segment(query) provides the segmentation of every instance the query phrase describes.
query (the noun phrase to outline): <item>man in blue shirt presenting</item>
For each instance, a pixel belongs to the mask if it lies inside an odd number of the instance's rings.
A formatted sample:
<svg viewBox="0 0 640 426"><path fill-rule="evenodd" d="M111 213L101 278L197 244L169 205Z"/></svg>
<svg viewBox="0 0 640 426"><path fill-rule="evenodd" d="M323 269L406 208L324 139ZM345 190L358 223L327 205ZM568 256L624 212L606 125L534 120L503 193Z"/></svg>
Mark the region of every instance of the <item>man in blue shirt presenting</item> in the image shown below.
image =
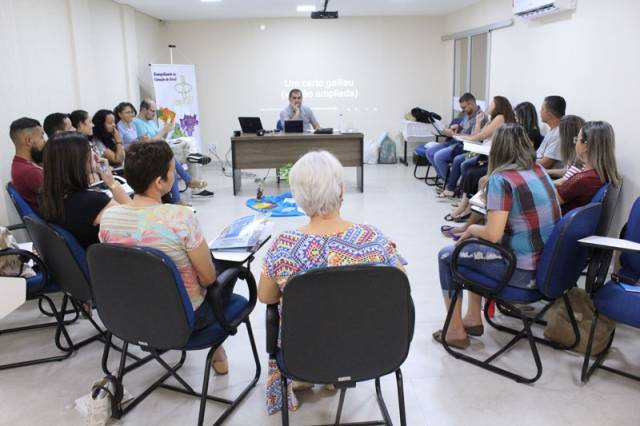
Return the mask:
<svg viewBox="0 0 640 426"><path fill-rule="evenodd" d="M139 137L148 136L151 142L156 141L165 140L168 135L174 128L174 122L166 123L161 130L156 120L156 105L154 100L148 98L143 100L140 105L140 112L133 122L137 133ZM189 173L183 167L181 162L175 159L177 173L184 181L188 187L198 191L193 193L193 195L209 197L215 193L202 189L208 184L204 181L193 179ZM176 179L170 193L172 203L181 203L180 193L177 180Z"/></svg>
<svg viewBox="0 0 640 426"><path fill-rule="evenodd" d="M289 93L289 104L280 114L280 122L283 127L286 120L303 120L303 131L310 131L312 126L315 129L321 128L311 108L302 105L302 100L303 98L302 91L298 89L292 89Z"/></svg>

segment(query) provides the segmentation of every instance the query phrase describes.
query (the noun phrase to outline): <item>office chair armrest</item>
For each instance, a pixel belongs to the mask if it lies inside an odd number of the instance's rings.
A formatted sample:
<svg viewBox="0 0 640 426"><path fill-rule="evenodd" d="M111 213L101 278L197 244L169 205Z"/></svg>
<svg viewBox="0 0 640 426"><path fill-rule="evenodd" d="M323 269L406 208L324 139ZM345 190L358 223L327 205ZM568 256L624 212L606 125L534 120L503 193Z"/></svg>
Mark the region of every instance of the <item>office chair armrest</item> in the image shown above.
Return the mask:
<svg viewBox="0 0 640 426"><path fill-rule="evenodd" d="M8 249L0 250L0 257L7 256L19 256L21 264L19 272L15 274L8 274L2 275L8 277L21 277L23 272L23 268L26 263L30 260L34 261L34 266L40 271L42 275L42 279L38 288L38 289L42 288L46 285L48 277L48 273L45 265L41 259L36 255L30 251L19 249L12 249Z"/></svg>
<svg viewBox="0 0 640 426"><path fill-rule="evenodd" d="M22 229L26 229L25 225L22 223L20 224L16 224L7 226L7 228L10 232L11 231Z"/></svg>
<svg viewBox="0 0 640 426"><path fill-rule="evenodd" d="M445 141L449 139L449 137L444 135L435 135L435 141L438 142Z"/></svg>
<svg viewBox="0 0 640 426"><path fill-rule="evenodd" d="M215 318L229 334L235 335L237 331L237 327L246 319L255 307L257 300L257 292L256 281L250 270L244 267L234 267L224 271L217 277L216 281L207 293L207 300L212 308ZM224 316L225 307L222 303L224 299L223 295L227 293L226 288L237 279L245 281L249 292L249 300L247 305L241 313L234 319L230 321Z"/></svg>
<svg viewBox="0 0 640 426"><path fill-rule="evenodd" d="M277 346L279 330L280 325L279 304L271 304L266 306L266 343L267 353L272 356L276 355L278 351L278 344Z"/></svg>
<svg viewBox="0 0 640 426"><path fill-rule="evenodd" d="M510 250L498 244L492 243L488 241L475 238L470 238L459 243L455 248L452 254L451 265L451 270L455 280L466 285L472 291L482 294L491 295L499 293L509 282L516 268L516 261L515 256ZM479 245L491 248L501 254L507 265L506 270L496 287L488 287L487 285L473 281L459 272L459 258L461 251L470 245Z"/></svg>

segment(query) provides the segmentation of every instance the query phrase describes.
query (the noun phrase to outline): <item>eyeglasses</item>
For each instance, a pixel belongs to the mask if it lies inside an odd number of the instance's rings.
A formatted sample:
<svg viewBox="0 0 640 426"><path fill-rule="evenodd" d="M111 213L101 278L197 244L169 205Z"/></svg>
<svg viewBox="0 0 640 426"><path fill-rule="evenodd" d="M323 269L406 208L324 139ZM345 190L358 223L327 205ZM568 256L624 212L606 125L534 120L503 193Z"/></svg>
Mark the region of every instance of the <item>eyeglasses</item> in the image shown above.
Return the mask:
<svg viewBox="0 0 640 426"><path fill-rule="evenodd" d="M587 142L587 140L583 138L581 139L577 136L576 135L573 139L573 144L575 145L579 143L579 142L582 143L586 144Z"/></svg>

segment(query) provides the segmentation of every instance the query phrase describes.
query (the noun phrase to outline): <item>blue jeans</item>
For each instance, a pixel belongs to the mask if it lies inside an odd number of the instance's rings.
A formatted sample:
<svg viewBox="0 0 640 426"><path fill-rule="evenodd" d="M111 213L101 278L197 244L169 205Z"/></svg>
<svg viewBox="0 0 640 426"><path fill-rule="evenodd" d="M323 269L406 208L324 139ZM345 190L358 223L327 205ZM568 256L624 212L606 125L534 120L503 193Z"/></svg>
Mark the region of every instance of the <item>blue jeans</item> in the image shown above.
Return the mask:
<svg viewBox="0 0 640 426"><path fill-rule="evenodd" d="M467 170L471 167L476 165L478 160L477 156L469 158L466 158L467 154L463 153L455 156L452 163L449 174L446 184L446 189L449 191L455 191L460 177L465 175Z"/></svg>
<svg viewBox="0 0 640 426"><path fill-rule="evenodd" d="M437 143L430 146L426 148L425 154L431 164L434 164L434 155L439 151L450 146L452 142L448 140L442 143Z"/></svg>
<svg viewBox="0 0 640 426"><path fill-rule="evenodd" d="M461 251L458 260L458 265L471 269L489 278L500 281L508 266L500 253L489 247L478 244L470 244ZM440 250L438 257L440 282L443 293L445 297L452 298L455 291L461 285L454 280L451 270L451 256L454 250L455 246L447 246ZM535 282L536 272L516 268L508 286L533 289L537 287Z"/></svg>
<svg viewBox="0 0 640 426"><path fill-rule="evenodd" d="M190 184L192 179L190 175L183 167L179 160L174 159L175 162L176 172L185 183L188 186ZM180 191L177 178L175 179L172 187L170 192L171 202L175 204L181 200Z"/></svg>
<svg viewBox="0 0 640 426"><path fill-rule="evenodd" d="M462 148L462 144L460 142L454 141L454 143L447 147L442 149L435 153L434 158L433 164L438 174L442 179L446 179L448 174L449 166L449 162L457 155L463 152Z"/></svg>

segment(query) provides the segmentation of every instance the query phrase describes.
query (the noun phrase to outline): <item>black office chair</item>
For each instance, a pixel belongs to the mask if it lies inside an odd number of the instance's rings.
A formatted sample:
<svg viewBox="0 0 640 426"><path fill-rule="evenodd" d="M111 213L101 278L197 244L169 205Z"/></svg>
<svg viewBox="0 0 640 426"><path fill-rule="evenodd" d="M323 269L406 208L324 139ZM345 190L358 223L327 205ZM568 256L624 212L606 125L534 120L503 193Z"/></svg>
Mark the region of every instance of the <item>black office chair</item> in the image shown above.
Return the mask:
<svg viewBox="0 0 640 426"><path fill-rule="evenodd" d="M161 387L201 398L198 425L203 424L207 399L230 405L216 420L215 425L221 424L241 402L255 385L259 377L261 369L249 319L249 315L255 306L257 295L255 280L248 269L241 267L225 270L208 290L205 303L210 303L217 321L202 329L194 331L195 315L181 278L172 260L161 252L151 248L126 246L111 244L95 244L88 249L88 260L98 312L108 331L108 340L113 335L123 340L124 344L116 379L121 385L125 375L152 360L156 361L168 371L124 407L118 403L112 406L112 417L121 418L157 388ZM210 365L214 352L228 337L236 334L238 327L242 322L246 326L255 364L255 373L251 381L235 399L231 400L208 395ZM186 351L208 349L204 370L204 380L201 393L197 392L176 373L186 360ZM225 288L238 278L245 280L249 290L249 300L233 293L226 307L221 304ZM129 344L137 345L149 355L127 366L125 355ZM180 360L172 367L160 355L169 350L181 350ZM175 378L182 387L163 384L169 377ZM106 345L102 360L103 366L107 363L110 346Z"/></svg>
<svg viewBox="0 0 640 426"><path fill-rule="evenodd" d="M51 317L54 321L19 326L0 330L0 335L4 335L33 330L38 330L44 328L66 326L76 321L79 317L79 312L75 309L66 310L66 308L58 310L50 294L60 291L60 286L50 277L49 272L41 258L29 251L13 248L0 251L0 256L18 256L22 269L27 262L33 262L33 268L36 274L26 279L26 300L32 300L37 299L40 312L46 316ZM12 183L8 183L6 189L19 216L23 223L9 226L9 230L25 229L24 218L29 217L39 218L38 216L17 191ZM0 365L0 370L20 367L55 361L60 361L69 357L72 352L61 349L64 353L60 355L50 356ZM19 276L23 273L21 269L15 276ZM60 335L56 334L56 343ZM65 317L70 314L70 318Z"/></svg>
<svg viewBox="0 0 640 426"><path fill-rule="evenodd" d="M407 357L414 327L414 312L407 275L395 267L376 265L354 265L313 270L293 277L285 287L282 299L282 314L281 347L277 346L279 321L278 305L269 305L267 311L267 349L272 359L276 359L282 374L282 425L289 425L288 411L287 380L292 379L319 384L332 384L341 391L335 424L340 424L340 418L347 388L355 387L356 383L374 379L378 404L384 420L359 424L392 424L380 387L380 377L395 372L398 392L400 419L402 426L406 424L402 375L400 367Z"/></svg>
<svg viewBox="0 0 640 426"><path fill-rule="evenodd" d="M84 249L78 242L73 235L60 226L46 222L38 217L25 216L23 219L27 229L32 238L40 257L46 266L50 276L58 283L64 295L61 306L60 311L65 312L69 304L83 315L98 333L75 343L69 335L64 323L60 323L56 331L55 340L56 346L61 350L70 354L84 346L96 341L106 342L106 333L96 322L92 317L91 303L93 299L86 260L86 254Z"/></svg>

